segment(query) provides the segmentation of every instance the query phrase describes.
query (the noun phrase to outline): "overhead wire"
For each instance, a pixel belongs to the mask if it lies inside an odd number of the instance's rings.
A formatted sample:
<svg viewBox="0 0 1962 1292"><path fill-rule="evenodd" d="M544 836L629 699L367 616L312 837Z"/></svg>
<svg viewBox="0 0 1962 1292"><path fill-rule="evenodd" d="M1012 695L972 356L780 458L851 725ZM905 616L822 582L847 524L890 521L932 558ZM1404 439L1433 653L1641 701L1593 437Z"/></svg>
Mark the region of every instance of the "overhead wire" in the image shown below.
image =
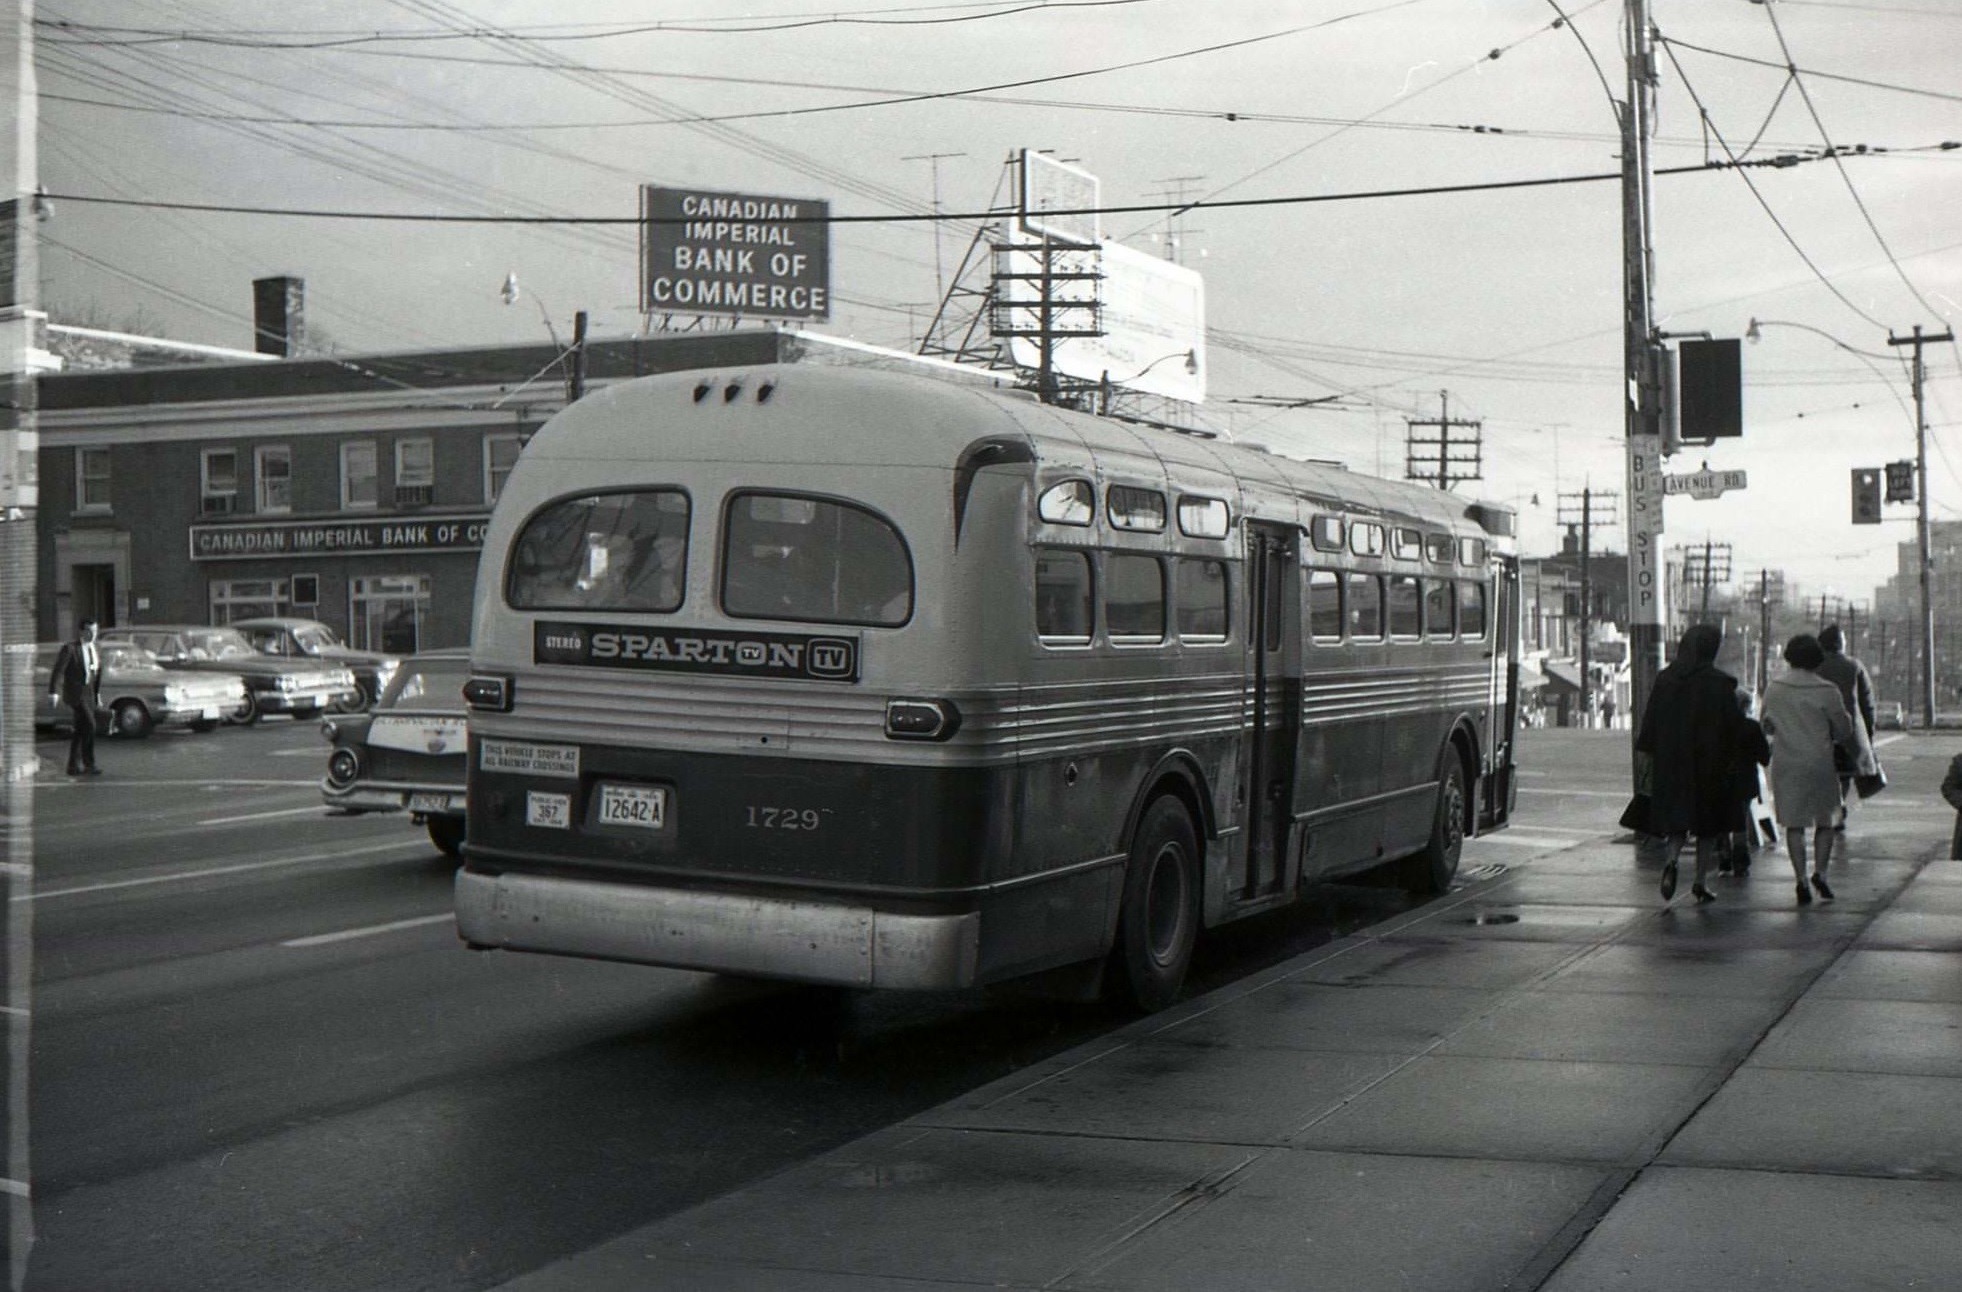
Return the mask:
<svg viewBox="0 0 1962 1292"><path fill-rule="evenodd" d="M1781 51L1785 55L1788 74L1821 137L1848 192L1867 227L1893 267L1898 278L1931 317L1940 318L1941 314L1908 276L1882 233L1843 162L1804 79L1800 76L1774 5L1765 5L1765 11Z"/></svg>

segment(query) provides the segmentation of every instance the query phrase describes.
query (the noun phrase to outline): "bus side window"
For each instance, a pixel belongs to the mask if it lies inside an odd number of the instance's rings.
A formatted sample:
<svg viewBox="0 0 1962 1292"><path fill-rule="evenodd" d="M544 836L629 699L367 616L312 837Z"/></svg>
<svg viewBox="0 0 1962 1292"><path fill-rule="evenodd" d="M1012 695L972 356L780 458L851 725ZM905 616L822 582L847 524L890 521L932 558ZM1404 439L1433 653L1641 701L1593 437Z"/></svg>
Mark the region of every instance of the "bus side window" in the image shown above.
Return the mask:
<svg viewBox="0 0 1962 1292"><path fill-rule="evenodd" d="M1381 641L1383 634L1381 583L1375 574L1350 573L1346 597L1350 640Z"/></svg>
<svg viewBox="0 0 1962 1292"><path fill-rule="evenodd" d="M1176 568L1176 614L1180 638L1190 641L1224 641L1228 633L1228 601L1226 567L1220 560L1185 558L1178 562Z"/></svg>
<svg viewBox="0 0 1962 1292"><path fill-rule="evenodd" d="M1155 556L1108 552L1105 558L1105 609L1107 630L1112 639L1163 641L1166 625L1166 592L1163 563Z"/></svg>
<svg viewBox="0 0 1962 1292"><path fill-rule="evenodd" d="M1421 634L1422 593L1420 580L1416 575L1394 574L1389 577L1389 633L1394 638L1415 638Z"/></svg>
<svg viewBox="0 0 1962 1292"><path fill-rule="evenodd" d="M1428 579L1425 583L1424 626L1427 636L1436 639L1451 639L1456 633L1456 584L1448 579Z"/></svg>
<svg viewBox="0 0 1962 1292"><path fill-rule="evenodd" d="M1317 643L1336 643L1342 639L1344 622L1342 581L1338 573L1327 569L1313 569L1309 571L1308 606L1310 636Z"/></svg>
<svg viewBox="0 0 1962 1292"><path fill-rule="evenodd" d="M1482 582L1465 581L1460 583L1460 634L1467 640L1482 640L1486 631L1486 585Z"/></svg>
<svg viewBox="0 0 1962 1292"><path fill-rule="evenodd" d="M1092 635L1094 596L1094 584L1088 552L1076 549L1036 548L1035 553L1035 610L1037 635L1047 641L1087 643Z"/></svg>

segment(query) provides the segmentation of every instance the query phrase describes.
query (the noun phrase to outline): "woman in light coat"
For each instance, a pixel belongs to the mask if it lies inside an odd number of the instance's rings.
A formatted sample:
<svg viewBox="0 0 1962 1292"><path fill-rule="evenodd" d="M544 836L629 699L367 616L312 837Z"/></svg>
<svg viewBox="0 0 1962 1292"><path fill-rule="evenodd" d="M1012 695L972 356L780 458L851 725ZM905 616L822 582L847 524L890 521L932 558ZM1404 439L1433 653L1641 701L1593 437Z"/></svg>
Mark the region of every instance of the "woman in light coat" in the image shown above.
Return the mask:
<svg viewBox="0 0 1962 1292"><path fill-rule="evenodd" d="M1797 899L1801 906L1810 902L1814 891L1824 901L1834 897L1825 877L1835 837L1833 825L1841 803L1833 750L1853 740L1852 722L1837 686L1815 672L1826 656L1817 639L1803 633L1790 639L1782 655L1790 669L1767 685L1761 723L1772 745L1770 774L1777 821L1784 829L1797 886ZM1814 857L1809 889L1806 871L1806 836L1809 828L1814 834Z"/></svg>

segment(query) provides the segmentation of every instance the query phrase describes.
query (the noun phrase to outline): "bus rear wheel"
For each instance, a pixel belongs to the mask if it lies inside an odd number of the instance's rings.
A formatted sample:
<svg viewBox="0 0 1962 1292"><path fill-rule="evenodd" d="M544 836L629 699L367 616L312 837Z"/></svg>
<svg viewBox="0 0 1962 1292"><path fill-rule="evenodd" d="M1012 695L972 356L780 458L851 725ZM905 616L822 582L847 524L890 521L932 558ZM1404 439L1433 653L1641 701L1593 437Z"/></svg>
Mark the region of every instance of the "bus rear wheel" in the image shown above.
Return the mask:
<svg viewBox="0 0 1962 1292"><path fill-rule="evenodd" d="M1465 836L1466 780L1463 761L1455 747L1447 746L1443 755L1438 795L1430 838L1422 851L1406 860L1405 885L1414 896L1433 896L1447 891L1458 869Z"/></svg>
<svg viewBox="0 0 1962 1292"><path fill-rule="evenodd" d="M426 829L432 843L444 854L451 857L460 857L465 836L465 818L432 815L426 818Z"/></svg>
<svg viewBox="0 0 1962 1292"><path fill-rule="evenodd" d="M1115 995L1147 1012L1163 1009L1176 999L1195 946L1200 918L1197 836L1188 813L1176 797L1160 796L1149 805L1138 825L1127 864L1117 941L1112 954Z"/></svg>

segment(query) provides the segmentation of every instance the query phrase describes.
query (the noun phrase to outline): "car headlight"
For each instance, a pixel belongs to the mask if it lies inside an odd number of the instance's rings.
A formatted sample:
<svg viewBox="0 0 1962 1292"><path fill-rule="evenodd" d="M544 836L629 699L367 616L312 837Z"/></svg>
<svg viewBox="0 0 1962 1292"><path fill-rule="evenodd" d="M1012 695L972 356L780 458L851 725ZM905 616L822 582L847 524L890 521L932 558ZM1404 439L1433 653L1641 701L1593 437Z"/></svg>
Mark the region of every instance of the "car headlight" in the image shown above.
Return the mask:
<svg viewBox="0 0 1962 1292"><path fill-rule="evenodd" d="M187 697L185 690L181 687L167 684L163 689L163 697L166 705L174 708L181 707L185 704Z"/></svg>
<svg viewBox="0 0 1962 1292"><path fill-rule="evenodd" d="M378 689L386 687L400 668L402 661L395 658L387 658L379 662L377 669L377 681Z"/></svg>
<svg viewBox="0 0 1962 1292"><path fill-rule="evenodd" d="M327 765L327 777L330 783L338 787L344 787L353 783L360 773L360 758L353 750L345 748L337 748L330 754Z"/></svg>
<svg viewBox="0 0 1962 1292"><path fill-rule="evenodd" d="M296 689L297 681L291 674L280 674L276 680L276 689L283 693Z"/></svg>

